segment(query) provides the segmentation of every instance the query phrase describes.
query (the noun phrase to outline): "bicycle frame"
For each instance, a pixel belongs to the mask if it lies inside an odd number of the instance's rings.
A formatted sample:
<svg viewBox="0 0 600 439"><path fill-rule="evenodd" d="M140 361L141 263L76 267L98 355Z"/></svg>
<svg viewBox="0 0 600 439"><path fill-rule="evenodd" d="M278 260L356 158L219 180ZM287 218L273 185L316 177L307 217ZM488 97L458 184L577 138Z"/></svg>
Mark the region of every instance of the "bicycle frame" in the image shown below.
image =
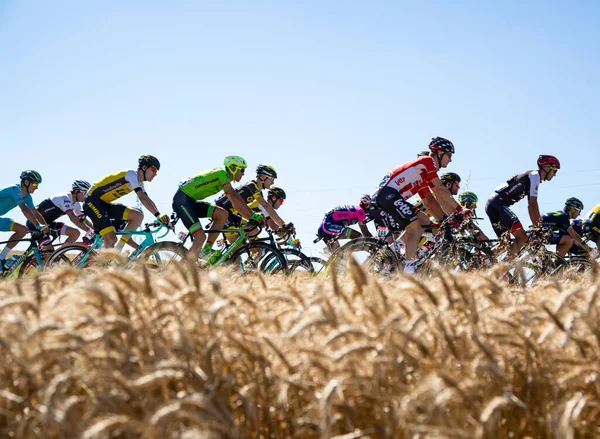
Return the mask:
<svg viewBox="0 0 600 439"><path fill-rule="evenodd" d="M38 247L38 242L41 237L36 237L26 238L18 240L13 240L1 241L0 245L9 243L14 242L29 242L29 246L19 257L11 267L8 271L4 271L0 277L7 278L12 276L20 267L33 253L39 266L43 268L44 266L44 259L42 258L42 254ZM57 237L52 237L51 244L56 238Z"/></svg>

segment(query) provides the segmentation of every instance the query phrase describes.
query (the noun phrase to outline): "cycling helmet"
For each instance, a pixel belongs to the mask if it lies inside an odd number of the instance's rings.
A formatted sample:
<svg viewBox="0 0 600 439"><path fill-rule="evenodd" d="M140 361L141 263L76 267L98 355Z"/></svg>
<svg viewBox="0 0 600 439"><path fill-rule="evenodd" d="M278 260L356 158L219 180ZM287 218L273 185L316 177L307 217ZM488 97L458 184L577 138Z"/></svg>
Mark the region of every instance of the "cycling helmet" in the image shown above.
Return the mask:
<svg viewBox="0 0 600 439"><path fill-rule="evenodd" d="M372 198L369 194L365 194L361 197L359 205L362 209L366 211L369 207L372 202Z"/></svg>
<svg viewBox="0 0 600 439"><path fill-rule="evenodd" d="M441 175L440 179L443 184L448 184L448 183L452 184L461 182L461 179L459 175L455 173L451 172Z"/></svg>
<svg viewBox="0 0 600 439"><path fill-rule="evenodd" d="M429 145L430 151L441 151L447 153L454 154L455 150L452 142L444 138L438 137L433 138Z"/></svg>
<svg viewBox="0 0 600 439"><path fill-rule="evenodd" d="M25 170L27 171L23 171L20 175L20 179L22 180L26 180L25 179L31 182L38 183L38 184L42 182L42 178L40 174L37 171L33 170Z"/></svg>
<svg viewBox="0 0 600 439"><path fill-rule="evenodd" d="M231 155L224 158L224 164L225 168L233 174L239 169L243 169L247 168L247 164L245 160L239 156Z"/></svg>
<svg viewBox="0 0 600 439"><path fill-rule="evenodd" d="M142 155L138 160L139 168L140 168L144 166L151 167L155 167L160 170L160 164L159 160L155 157L151 155Z"/></svg>
<svg viewBox="0 0 600 439"><path fill-rule="evenodd" d="M272 178L276 179L277 178L277 174L276 170L272 167L267 165L262 165L261 163L256 169L257 176L258 175L265 175Z"/></svg>
<svg viewBox="0 0 600 439"><path fill-rule="evenodd" d="M459 203L464 206L466 203L477 204L478 200L478 198L476 194L472 192L464 192L460 194L459 193L458 200L459 198Z"/></svg>
<svg viewBox="0 0 600 439"><path fill-rule="evenodd" d="M273 196L278 199L286 199L286 194L284 190L280 188L276 187L272 187L268 192L268 196Z"/></svg>
<svg viewBox="0 0 600 439"><path fill-rule="evenodd" d="M87 191L90 189L91 185L89 182L82 180L75 180L72 185L72 190L83 191Z"/></svg>
<svg viewBox="0 0 600 439"><path fill-rule="evenodd" d="M565 205L565 209L567 210L573 208L575 208L579 210L579 211L583 210L584 206L582 202L578 199L574 197L571 197L566 200Z"/></svg>
<svg viewBox="0 0 600 439"><path fill-rule="evenodd" d="M537 163L538 167L544 166L547 165L555 167L560 170L560 163L558 159L554 156L550 155L543 155L543 154L538 157Z"/></svg>

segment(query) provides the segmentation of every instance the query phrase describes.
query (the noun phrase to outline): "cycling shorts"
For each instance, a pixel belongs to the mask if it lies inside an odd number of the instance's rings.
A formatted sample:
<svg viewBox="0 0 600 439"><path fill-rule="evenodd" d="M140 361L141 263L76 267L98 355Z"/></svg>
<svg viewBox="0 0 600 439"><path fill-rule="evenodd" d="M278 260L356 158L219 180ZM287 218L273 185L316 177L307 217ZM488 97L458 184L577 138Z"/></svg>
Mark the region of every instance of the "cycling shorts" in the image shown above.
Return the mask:
<svg viewBox="0 0 600 439"><path fill-rule="evenodd" d="M523 228L521 222L511 209L507 206L498 201L493 197L487 201L485 210L492 224L495 233L499 237L508 230L512 233Z"/></svg>
<svg viewBox="0 0 600 439"><path fill-rule="evenodd" d="M0 218L0 232L9 232L13 231L13 226L15 223L15 221L9 218Z"/></svg>
<svg viewBox="0 0 600 439"><path fill-rule="evenodd" d="M349 228L343 225L338 224L332 221L328 221L326 217L317 231L317 235L322 238L325 243L342 236L343 240L344 235L348 233Z"/></svg>
<svg viewBox="0 0 600 439"><path fill-rule="evenodd" d="M374 196L377 205L392 218L399 231L405 229L410 224L416 220L418 216L419 210L403 198L398 191L390 187L382 187Z"/></svg>
<svg viewBox="0 0 600 439"><path fill-rule="evenodd" d="M115 228L113 227L112 220L127 220L130 212L133 208L120 204L106 202L95 196L86 197L86 198L83 204L83 211L91 220L93 224L95 233L97 233L103 236L110 232L115 232Z"/></svg>
<svg viewBox="0 0 600 439"><path fill-rule="evenodd" d="M202 229L200 218L211 218L216 206L210 203L203 201L197 201L179 189L173 198L172 207L190 233L193 233Z"/></svg>
<svg viewBox="0 0 600 439"><path fill-rule="evenodd" d="M548 244L555 245L559 244L559 243L563 236L564 236L569 234L563 231L553 231L548 240Z"/></svg>

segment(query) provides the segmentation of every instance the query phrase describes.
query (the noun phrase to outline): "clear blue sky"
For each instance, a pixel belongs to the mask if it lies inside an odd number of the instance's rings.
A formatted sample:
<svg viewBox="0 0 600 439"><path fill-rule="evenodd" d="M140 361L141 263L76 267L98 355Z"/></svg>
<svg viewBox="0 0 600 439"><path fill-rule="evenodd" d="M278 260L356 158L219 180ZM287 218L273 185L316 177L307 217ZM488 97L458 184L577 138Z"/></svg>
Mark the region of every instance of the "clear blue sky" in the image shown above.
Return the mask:
<svg viewBox="0 0 600 439"><path fill-rule="evenodd" d="M162 211L168 211L179 180L220 165L225 154L243 155L252 169L261 162L274 166L281 176L277 182L289 196L280 212L284 219L295 223L306 246L310 243L325 211L339 204L356 203L363 192L372 192L385 173L424 150L433 135L452 139L458 152L448 170L459 173L480 198L479 216L491 191L514 173L534 168L538 153L556 154L563 166L555 179L540 186L541 211L559 210L568 196L580 196L587 209L600 202L597 192L600 187L597 138L600 66L600 7L598 2L507 1L503 2L455 1L404 2L400 1L251 1L204 2L126 1L0 0L0 142L2 165L0 188L16 183L21 169L32 168L42 173L44 181L34 198L36 202L67 189L74 178L94 181L111 172L134 166L140 153L156 154L163 164L159 175L146 189ZM527 224L526 201L515 210ZM15 210L6 216L22 219Z"/></svg>

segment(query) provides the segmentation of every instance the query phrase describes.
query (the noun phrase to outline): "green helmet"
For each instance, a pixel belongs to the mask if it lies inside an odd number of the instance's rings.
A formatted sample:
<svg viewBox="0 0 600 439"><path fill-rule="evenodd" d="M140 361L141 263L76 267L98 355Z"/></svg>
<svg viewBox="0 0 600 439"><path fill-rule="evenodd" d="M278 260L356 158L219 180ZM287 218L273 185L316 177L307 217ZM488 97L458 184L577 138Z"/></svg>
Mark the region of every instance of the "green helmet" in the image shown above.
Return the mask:
<svg viewBox="0 0 600 439"><path fill-rule="evenodd" d="M27 180L31 182L38 183L38 184L42 182L42 178L40 174L37 171L33 170L25 170L27 171L23 171L20 175L20 179L23 180Z"/></svg>
<svg viewBox="0 0 600 439"><path fill-rule="evenodd" d="M449 184L460 183L461 179L459 175L455 173L451 172L447 172L449 173L442 174L440 178L441 182L444 184Z"/></svg>
<svg viewBox="0 0 600 439"><path fill-rule="evenodd" d="M247 168L247 164L245 160L239 156L231 155L224 158L224 165L226 169L233 174L239 169L243 169Z"/></svg>
<svg viewBox="0 0 600 439"><path fill-rule="evenodd" d="M257 176L260 175L265 175L272 178L276 179L277 177L277 173L275 169L272 166L259 164L256 170Z"/></svg>
<svg viewBox="0 0 600 439"><path fill-rule="evenodd" d="M578 209L579 211L583 210L584 206L582 202L578 199L574 197L571 197L566 200L565 205L565 209L568 210L572 208Z"/></svg>
<svg viewBox="0 0 600 439"><path fill-rule="evenodd" d="M458 200L459 198L459 202L463 207L466 203L470 203L472 205L476 205L478 201L478 198L476 194L472 192L464 192L460 194L459 193Z"/></svg>
<svg viewBox="0 0 600 439"><path fill-rule="evenodd" d="M272 187L268 192L268 196L272 196L278 199L286 199L286 194L284 190L278 187Z"/></svg>
<svg viewBox="0 0 600 439"><path fill-rule="evenodd" d="M142 155L138 160L138 168L142 168L142 166L153 167L157 167L155 168L160 169L160 164L159 160L155 157L151 155Z"/></svg>

